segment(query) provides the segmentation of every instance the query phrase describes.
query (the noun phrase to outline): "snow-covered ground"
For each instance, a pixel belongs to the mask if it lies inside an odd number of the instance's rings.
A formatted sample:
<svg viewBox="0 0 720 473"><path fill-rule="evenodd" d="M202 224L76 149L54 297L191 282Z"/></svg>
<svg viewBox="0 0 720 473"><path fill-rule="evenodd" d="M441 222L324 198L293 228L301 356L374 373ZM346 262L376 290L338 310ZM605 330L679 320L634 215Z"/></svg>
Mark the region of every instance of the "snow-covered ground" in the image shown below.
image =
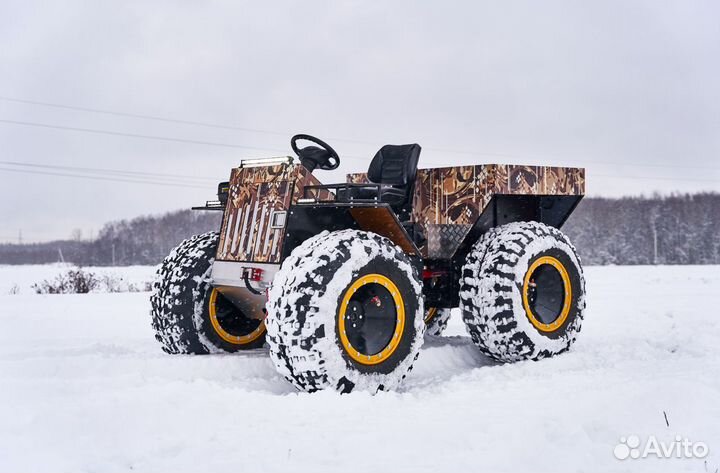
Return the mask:
<svg viewBox="0 0 720 473"><path fill-rule="evenodd" d="M461 320L454 316L445 339L424 346L415 368L399 392L377 394L298 393L276 373L265 352L206 356L172 356L162 353L150 330L147 293L68 295L34 295L29 286L58 272L57 266L10 267L0 267L0 472L165 471L181 472L212 471L362 471L367 472L522 471L543 472L588 471L680 471L715 472L720 465L720 316L716 307L720 291L720 267L588 267L589 310L575 350L554 359L510 365L495 365L478 353L465 335ZM706 459L616 459L612 453L620 438L631 435L672 443L677 436L706 443L710 452ZM139 282L152 274L152 268L111 269ZM7 293L17 283L21 293Z"/></svg>
<svg viewBox="0 0 720 473"><path fill-rule="evenodd" d="M0 295L11 294L31 294L35 292L32 286L46 280L52 281L58 276L72 269L77 269L74 265L61 263L45 265L24 265L18 266L0 265ZM129 266L127 267L82 267L83 271L92 273L99 278L106 276L111 278L117 283L142 287L145 283L154 280L155 266Z"/></svg>

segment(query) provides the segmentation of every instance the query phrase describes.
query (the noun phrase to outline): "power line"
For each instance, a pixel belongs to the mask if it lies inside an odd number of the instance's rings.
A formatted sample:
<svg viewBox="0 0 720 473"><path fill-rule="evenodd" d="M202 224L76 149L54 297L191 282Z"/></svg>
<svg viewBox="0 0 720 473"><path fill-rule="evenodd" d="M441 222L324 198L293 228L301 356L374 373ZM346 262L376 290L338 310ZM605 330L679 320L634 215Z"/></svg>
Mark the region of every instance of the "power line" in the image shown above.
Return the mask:
<svg viewBox="0 0 720 473"><path fill-rule="evenodd" d="M181 119L177 119L143 114L113 111L111 110L76 106L46 102L20 99L0 96L0 100L11 102L55 108L93 113L100 114L157 121L180 124L222 129L259 133L282 136L288 136L289 133L284 132L242 127L238 126L228 125ZM341 142L347 140L337 140Z"/></svg>
<svg viewBox="0 0 720 473"><path fill-rule="evenodd" d="M65 170L99 174L103 174L146 177L156 177L183 180L193 180L216 181L219 179L217 178L203 177L186 175L174 174L156 173L135 171L112 169L69 166L57 165L50 165L35 163L24 163L13 161L0 161L0 165L8 165L26 167Z"/></svg>
<svg viewBox="0 0 720 473"><path fill-rule="evenodd" d="M192 144L255 150L262 151L271 151L275 152L286 153L287 150L272 148L257 147L242 145L176 138L168 137L120 132L109 130L90 129L86 128L62 126L42 123L0 119L0 123L5 123L26 126L38 127L68 131L83 132L116 136L175 142L187 144ZM343 158L367 161L367 158L358 156L347 155L343 155Z"/></svg>
<svg viewBox="0 0 720 473"><path fill-rule="evenodd" d="M154 185L204 189L208 189L208 186L196 185L188 183L142 179L131 179L103 176L91 176L79 174L66 173L42 171L5 168L0 167L0 171L31 174L35 174L96 180L143 184ZM655 181L659 180L664 181L678 181L707 182L720 184L720 180L684 178L656 177L619 175L614 175L592 174L593 177L611 179L626 179ZM79 169L70 166L64 167L58 166L58 168ZM163 175L152 173L159 177ZM6 162L0 162L1 165Z"/></svg>
<svg viewBox="0 0 720 473"><path fill-rule="evenodd" d="M45 171L4 168L0 167L0 172L9 172L29 174L34 174L56 176L95 180L120 182L152 185L157 186L165 186L191 188L206 189L206 190L210 188L210 186L206 186L158 181L131 179L115 178L111 177L95 176L91 176L78 174L62 173Z"/></svg>
<svg viewBox="0 0 720 473"><path fill-rule="evenodd" d="M678 165L666 164L644 163L625 163L606 161L589 161L583 159L581 165L576 164L570 167L583 167L589 165L618 166L645 167L657 168L684 169L697 169L720 170L720 167L706 166L699 166L682 164ZM568 158L547 157L533 156L522 156L500 153L474 153L462 151L452 151L444 150L444 152L451 152L459 154L465 154L479 157L481 156L505 158L517 160L521 160L524 164L529 160L539 160L544 162L553 161L567 162ZM424 148L428 150L433 150L433 148ZM539 164L543 166L548 164Z"/></svg>
<svg viewBox="0 0 720 473"><path fill-rule="evenodd" d="M174 142L224 147L250 149L264 151L268 150L282 152L287 151L273 148L264 148L242 145L195 140L120 132L115 131L63 126L42 123L0 119L0 123L4 123L69 131L93 133L97 134ZM598 164L618 166L653 167L664 167L674 168L678 166L665 165L598 162L586 161L587 164ZM707 182L719 182L715 180L686 178L674 178L634 176L628 178L647 180L673 180ZM107 172L128 175L134 174L151 176L155 173L144 173L131 171L107 170ZM345 158L367 161L367 159L359 156L344 155ZM598 175L598 177L615 178L624 178L620 176ZM497 154L493 156L502 156L517 159L526 159L507 155ZM97 172L102 170L97 169L85 168L86 172ZM23 165L19 163L7 162L4 164ZM694 167L705 169L720 169L709 167ZM54 167L49 165L36 165L40 167ZM171 175L157 175L164 177L174 177ZM682 168L694 168L683 165ZM188 176L184 176L181 178L195 178ZM465 153L461 151L454 151L458 153ZM81 167L76 170L83 170Z"/></svg>
<svg viewBox="0 0 720 473"><path fill-rule="evenodd" d="M107 135L172 142L213 146L231 148L248 149L262 151L271 151L286 152L286 150L248 146L235 144L213 142L151 135L119 132L108 130L93 129L85 128L54 125L42 123L0 119L0 123L5 123L18 125L81 132Z"/></svg>
<svg viewBox="0 0 720 473"><path fill-rule="evenodd" d="M79 132L83 132L116 136L155 140L193 144L246 149L250 149L262 151L274 151L283 153L287 150L272 148L265 148L242 145L176 138L168 137L120 132L115 131L63 126L32 122L18 121L14 120L0 119L0 123L5 123L25 126L29 126ZM678 166L664 165L619 163L586 161L585 164L600 164L618 166L657 167L668 167L675 168ZM367 158L350 155L343 155L344 158L367 161ZM493 156L502 156L517 159L526 159L509 155L498 155ZM691 168L692 166L683 166L683 168ZM706 168L709 169L720 169L720 168ZM692 179L681 179L684 180L694 180Z"/></svg>
<svg viewBox="0 0 720 473"><path fill-rule="evenodd" d="M709 182L713 183L720 184L720 179L708 179L686 178L664 177L631 176L627 175L612 175L594 174L593 172L592 176L595 177L615 179L622 179L645 180L654 180L677 181L684 181L705 182Z"/></svg>
<svg viewBox="0 0 720 473"><path fill-rule="evenodd" d="M70 105L41 101L21 99L4 96L0 96L0 100L17 103L100 114L180 124L264 134L287 137L293 134L289 132L245 127L183 119L178 119L138 113L121 112L112 110ZM498 157L522 160L530 159L557 160L557 158L533 156L521 156L504 153L493 153L474 151L451 149L441 147L427 146L424 150L436 152L458 154L479 157ZM619 166L674 168L711 169L716 170L720 167L706 166L659 164L648 163L644 164L621 163L605 161L584 161L588 164ZM378 142L336 137L329 137L328 140L377 146ZM192 143L243 148L242 146L210 143L187 140ZM251 149L286 152L286 150L282 150L266 148L243 147ZM368 159L363 157L348 155L342 157L353 159ZM168 138L167 141L179 141L179 139ZM150 138L147 136L133 135L137 137ZM123 135L115 132L107 132L114 134ZM157 137L149 139L166 139Z"/></svg>
<svg viewBox="0 0 720 473"><path fill-rule="evenodd" d="M31 100L13 98L4 96L0 96L0 100L17 103L92 113L123 117L157 121L169 123L198 126L212 128L264 134L287 137L295 134L290 132L253 128L183 119L179 119L145 114L124 112L102 109ZM377 145L377 142L373 142L346 138L329 137L330 140L360 144Z"/></svg>

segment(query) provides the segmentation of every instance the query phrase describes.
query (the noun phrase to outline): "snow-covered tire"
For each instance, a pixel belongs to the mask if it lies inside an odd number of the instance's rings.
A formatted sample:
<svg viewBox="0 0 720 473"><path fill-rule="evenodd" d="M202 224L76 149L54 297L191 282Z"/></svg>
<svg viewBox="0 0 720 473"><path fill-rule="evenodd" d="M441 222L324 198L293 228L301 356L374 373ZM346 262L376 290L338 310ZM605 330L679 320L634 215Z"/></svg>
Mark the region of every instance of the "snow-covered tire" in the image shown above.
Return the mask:
<svg viewBox="0 0 720 473"><path fill-rule="evenodd" d="M440 309L433 307L425 307L425 320L426 326L425 337L440 337L446 328L448 324L451 314L451 309L445 308Z"/></svg>
<svg viewBox="0 0 720 473"><path fill-rule="evenodd" d="M309 239L293 250L276 275L269 293L267 325L267 338L271 357L279 372L300 390L311 392L324 389L334 389L341 392L360 390L373 392L395 389L407 375L419 353L425 328L423 317L422 288L418 272L407 255L389 240L374 233L352 230L344 230L330 233L324 232ZM375 329L381 323L383 330Z"/></svg>
<svg viewBox="0 0 720 473"><path fill-rule="evenodd" d="M217 315L213 312L214 324L211 318L211 303L216 311L219 303L225 308L229 304L208 282L217 247L219 235L216 231L193 236L179 244L164 260L158 269L150 298L152 326L155 331L155 338L161 343L163 351L173 354L202 354L234 351L260 347L264 342L264 323L256 322L257 326L252 335L241 339L244 343L235 342L230 334L219 328Z"/></svg>
<svg viewBox="0 0 720 473"><path fill-rule="evenodd" d="M462 269L460 285L460 306L466 327L473 341L483 353L499 361L510 362L528 359L537 360L567 351L574 342L581 328L585 306L585 282L579 258L567 237L557 229L537 222L515 222L493 229L481 237L470 252Z"/></svg>

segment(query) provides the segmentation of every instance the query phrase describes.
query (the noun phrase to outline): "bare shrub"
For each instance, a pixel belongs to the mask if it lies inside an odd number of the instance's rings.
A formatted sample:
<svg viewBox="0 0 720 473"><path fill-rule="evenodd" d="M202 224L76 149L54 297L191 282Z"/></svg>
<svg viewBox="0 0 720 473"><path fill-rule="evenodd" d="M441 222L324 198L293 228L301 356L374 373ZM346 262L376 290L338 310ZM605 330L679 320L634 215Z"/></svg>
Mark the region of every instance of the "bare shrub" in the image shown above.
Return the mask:
<svg viewBox="0 0 720 473"><path fill-rule="evenodd" d="M99 290L102 292L116 293L125 292L142 292L151 290L151 283L147 282L143 283L135 283L127 281L125 278L112 274L105 274L100 277L100 282L101 282Z"/></svg>
<svg viewBox="0 0 720 473"><path fill-rule="evenodd" d="M89 293L99 286L100 281L94 273L82 270L81 268L68 270L66 273L61 274L50 280L45 280L32 286L36 293L41 294L80 294Z"/></svg>
<svg viewBox="0 0 720 473"><path fill-rule="evenodd" d="M97 274L78 268L74 268L49 280L45 280L32 286L33 290L39 294L79 294L93 292L106 292L111 293L134 292L146 292L152 290L152 282L147 282L133 283L120 276L113 274Z"/></svg>

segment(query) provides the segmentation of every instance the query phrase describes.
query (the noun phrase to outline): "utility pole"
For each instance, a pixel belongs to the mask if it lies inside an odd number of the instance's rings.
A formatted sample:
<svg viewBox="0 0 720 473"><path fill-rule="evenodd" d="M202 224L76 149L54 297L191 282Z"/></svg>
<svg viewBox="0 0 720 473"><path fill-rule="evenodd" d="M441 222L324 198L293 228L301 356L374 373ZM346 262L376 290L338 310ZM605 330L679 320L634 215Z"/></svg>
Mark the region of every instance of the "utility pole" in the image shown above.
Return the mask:
<svg viewBox="0 0 720 473"><path fill-rule="evenodd" d="M18 233L18 244L21 245L22 245L23 240L22 239L22 229L20 229Z"/></svg>
<svg viewBox="0 0 720 473"><path fill-rule="evenodd" d="M658 264L658 244L657 231L655 227L653 227L653 255L654 253L653 260L653 264L656 265Z"/></svg>
<svg viewBox="0 0 720 473"><path fill-rule="evenodd" d="M659 217L659 213L656 208L652 208L650 212L650 218L651 230L653 241L653 259L652 264L657 266L658 262L658 240L657 221Z"/></svg>
<svg viewBox="0 0 720 473"><path fill-rule="evenodd" d="M112 243L111 250L112 248L112 266L115 266L115 243Z"/></svg>

